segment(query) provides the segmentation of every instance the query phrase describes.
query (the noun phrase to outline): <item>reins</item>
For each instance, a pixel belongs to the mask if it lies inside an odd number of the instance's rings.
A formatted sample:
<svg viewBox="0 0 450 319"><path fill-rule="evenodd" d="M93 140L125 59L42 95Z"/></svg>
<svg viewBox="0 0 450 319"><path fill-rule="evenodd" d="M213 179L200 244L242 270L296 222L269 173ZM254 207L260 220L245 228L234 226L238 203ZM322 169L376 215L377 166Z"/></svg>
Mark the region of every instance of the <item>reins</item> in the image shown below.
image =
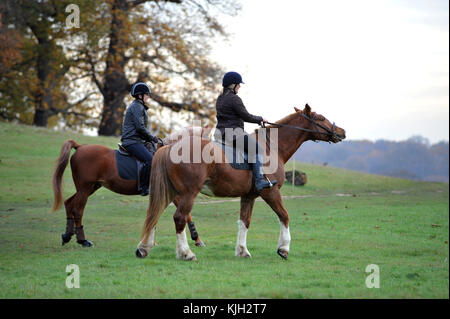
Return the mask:
<svg viewBox="0 0 450 319"><path fill-rule="evenodd" d="M316 128L319 127L325 130L327 132L322 132L318 130L313 130L305 128L295 126L286 124L282 124L276 123L266 122L267 124L276 126L290 128L303 131L312 133L321 134L329 136L334 136L335 134L334 130L335 128L335 123L333 123L332 129L331 131L326 127L316 122L315 121L304 114L301 114L302 118L303 117L316 126ZM262 128L263 127L265 127L263 122Z"/></svg>

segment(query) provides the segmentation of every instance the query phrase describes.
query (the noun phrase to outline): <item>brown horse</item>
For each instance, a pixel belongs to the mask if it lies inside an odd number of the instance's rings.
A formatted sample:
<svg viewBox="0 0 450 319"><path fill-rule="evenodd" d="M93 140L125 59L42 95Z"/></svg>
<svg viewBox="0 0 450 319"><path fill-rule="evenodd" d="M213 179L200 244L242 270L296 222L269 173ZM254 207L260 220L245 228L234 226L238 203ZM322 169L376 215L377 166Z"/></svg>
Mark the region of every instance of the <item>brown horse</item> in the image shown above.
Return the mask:
<svg viewBox="0 0 450 319"><path fill-rule="evenodd" d="M136 256L142 258L147 256L149 251L154 245L155 227L161 215L170 202L176 197L180 199L174 217L177 240L176 253L177 258L188 260L196 259L187 242L185 229L186 217L192 210L195 197L206 188L216 196L225 197L241 197L241 204L237 244L235 250L236 256L251 257L246 244L246 238L250 223L255 200L259 195L274 211L280 220L280 234L277 253L283 258L287 258L290 244L289 215L283 203L280 189L284 181L284 165L295 152L307 140L319 140L334 143L339 142L345 138L345 131L331 123L324 117L311 111L310 107L306 105L303 111L295 108L295 113L288 116L268 127L266 133L267 143L257 140L261 147L266 150L267 164L265 168L266 175L271 180L277 179L278 183L273 187L262 191L258 195L253 186L251 172L232 168L229 163L216 160L225 158L221 147L207 139L195 136L184 138L173 144L163 147L156 152L153 162L150 180L150 200L140 242L136 251ZM173 149L193 149L193 144L200 145L201 152L190 151L190 161L174 162L173 157L178 154ZM213 155L214 160L193 160L197 153ZM270 150L272 143L278 136L278 149ZM268 166L272 166L276 164L271 173L267 173ZM259 129L254 134L259 136Z"/></svg>
<svg viewBox="0 0 450 319"><path fill-rule="evenodd" d="M62 245L68 243L73 235L76 234L77 242L84 247L89 247L93 245L91 241L86 240L83 228L82 221L85 206L90 195L103 186L114 192L125 195L139 195L137 181L122 179L119 175L117 169L114 150L110 148L100 145L81 145L72 140L67 140L63 145L60 154L53 176L52 180L54 195L54 200L52 211L54 211L61 207L63 199L62 196L62 180L64 171L68 163L72 148L76 150L74 154L70 159L73 180L76 188L76 193L64 201L67 219L66 230L62 237ZM211 129L204 127L189 127L183 131L172 134L163 140L164 144L170 144L176 142L185 134L186 135L207 137ZM189 213L186 217L190 226L191 236L197 246L205 246L198 234L192 221L192 217ZM178 205L178 200L176 197L173 204Z"/></svg>

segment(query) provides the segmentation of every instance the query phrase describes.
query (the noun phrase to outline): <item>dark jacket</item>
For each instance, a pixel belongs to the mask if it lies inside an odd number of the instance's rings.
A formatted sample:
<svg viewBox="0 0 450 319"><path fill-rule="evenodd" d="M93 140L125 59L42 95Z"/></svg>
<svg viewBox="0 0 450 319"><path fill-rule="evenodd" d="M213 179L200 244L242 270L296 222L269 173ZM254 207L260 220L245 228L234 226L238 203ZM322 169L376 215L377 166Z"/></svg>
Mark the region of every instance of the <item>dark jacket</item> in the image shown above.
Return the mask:
<svg viewBox="0 0 450 319"><path fill-rule="evenodd" d="M137 143L143 143L147 141L152 141L157 142L157 138L152 135L147 128L148 122L148 115L147 113L148 107L138 100L134 100L128 107L124 118L123 125L121 141L123 146L125 146Z"/></svg>
<svg viewBox="0 0 450 319"><path fill-rule="evenodd" d="M216 104L217 120L217 124L216 128L224 134L226 128L240 128L244 129L244 122L257 123L262 122L263 118L260 116L256 116L249 113L245 107L240 97L235 94L233 90L226 88L223 94L218 97Z"/></svg>

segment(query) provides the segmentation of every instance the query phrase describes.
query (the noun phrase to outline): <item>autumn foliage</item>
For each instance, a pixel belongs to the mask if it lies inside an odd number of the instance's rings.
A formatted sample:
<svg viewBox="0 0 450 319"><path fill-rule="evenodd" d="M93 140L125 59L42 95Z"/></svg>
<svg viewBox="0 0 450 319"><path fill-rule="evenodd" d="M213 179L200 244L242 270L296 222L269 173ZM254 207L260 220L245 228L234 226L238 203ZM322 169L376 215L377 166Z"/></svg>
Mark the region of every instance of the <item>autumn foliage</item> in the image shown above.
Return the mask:
<svg viewBox="0 0 450 319"><path fill-rule="evenodd" d="M213 119L213 108L223 70L220 65L209 58L212 41L223 41L227 35L224 27L216 17L224 14L235 15L240 7L235 1L201 0L110 0L98 1L76 0L67 1L7 0L0 3L0 75L0 119L44 126L67 126L77 129L96 127L100 135L119 135L131 85L137 81L146 81L152 88L150 115L153 130L169 132L170 128L160 117L167 110L184 115L184 118ZM68 14L65 10L70 3L79 7L80 28L68 27L66 21Z"/></svg>

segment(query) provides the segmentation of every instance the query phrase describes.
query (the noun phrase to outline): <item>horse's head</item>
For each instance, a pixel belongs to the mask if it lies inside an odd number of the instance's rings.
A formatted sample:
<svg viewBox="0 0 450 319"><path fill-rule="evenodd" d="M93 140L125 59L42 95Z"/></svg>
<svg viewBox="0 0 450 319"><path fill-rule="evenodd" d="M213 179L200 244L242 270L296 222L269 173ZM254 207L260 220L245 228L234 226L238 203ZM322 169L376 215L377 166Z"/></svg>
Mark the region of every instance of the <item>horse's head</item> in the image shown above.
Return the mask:
<svg viewBox="0 0 450 319"><path fill-rule="evenodd" d="M311 111L311 107L306 103L304 110L301 110L295 107L294 108L299 119L303 119L303 127L309 129L311 132L311 140L318 140L330 142L337 143L341 141L346 138L345 130L339 127L332 123L322 115L316 113Z"/></svg>

